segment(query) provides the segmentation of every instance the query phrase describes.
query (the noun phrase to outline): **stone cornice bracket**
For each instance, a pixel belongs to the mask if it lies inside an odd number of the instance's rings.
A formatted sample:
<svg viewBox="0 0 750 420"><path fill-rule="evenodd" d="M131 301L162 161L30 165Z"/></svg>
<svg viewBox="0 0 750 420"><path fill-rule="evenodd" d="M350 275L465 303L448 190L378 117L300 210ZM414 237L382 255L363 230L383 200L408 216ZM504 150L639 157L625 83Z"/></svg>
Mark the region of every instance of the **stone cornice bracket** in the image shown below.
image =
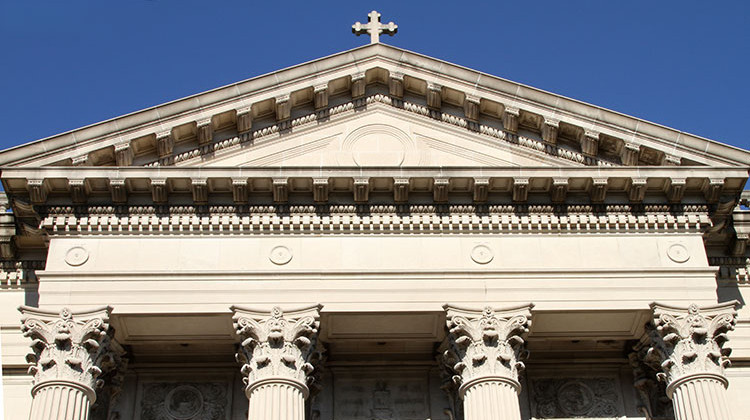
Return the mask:
<svg viewBox="0 0 750 420"><path fill-rule="evenodd" d="M71 161L73 166L85 166L89 165L89 156L88 154L84 154L79 156L73 157Z"/></svg>
<svg viewBox="0 0 750 420"><path fill-rule="evenodd" d="M675 390L678 386L693 379L709 377L719 381L726 387L728 383L723 370L730 365L729 357L731 350L726 344L729 340L727 333L735 328L738 302L732 301L723 304L701 308L694 304L686 308L668 306L652 302L653 321L656 328L651 337L651 344L646 357L658 359L662 371L657 374L658 378L667 384L667 394L672 398Z"/></svg>
<svg viewBox="0 0 750 420"><path fill-rule="evenodd" d="M560 204L564 203L566 201L569 183L568 178L554 178L550 187L550 198L553 203Z"/></svg>
<svg viewBox="0 0 750 420"><path fill-rule="evenodd" d="M713 204L718 202L722 194L724 186L725 180L722 178L710 178L707 179L703 188L704 198L705 196L706 201Z"/></svg>
<svg viewBox="0 0 750 420"><path fill-rule="evenodd" d="M556 119L548 118L544 118L541 129L541 135L543 140L548 143L554 145L557 143L557 139L560 121Z"/></svg>
<svg viewBox="0 0 750 420"><path fill-rule="evenodd" d="M634 166L638 165L640 154L640 145L636 143L632 142L625 142L622 148L621 155L621 161L623 165L628 166Z"/></svg>
<svg viewBox="0 0 750 420"><path fill-rule="evenodd" d="M133 162L134 155L133 150L129 141L118 143L119 144L114 145L114 153L117 166L131 166Z"/></svg>
<svg viewBox="0 0 750 420"><path fill-rule="evenodd" d="M426 99L427 107L432 110L436 111L440 111L442 104L442 86L438 84L432 83L428 83L426 94Z"/></svg>
<svg viewBox="0 0 750 420"><path fill-rule="evenodd" d="M521 391L517 373L525 367L521 359L525 357L524 340L529 331L531 323L531 311L533 304L513 308L497 309L486 307L482 310L462 308L445 304L442 308L446 311L449 347L443 354L443 360L454 373L453 381L459 385L459 395L462 399L466 391L474 385L484 381L498 381L512 386L517 394Z"/></svg>
<svg viewBox="0 0 750 420"><path fill-rule="evenodd" d="M503 126L506 131L513 133L517 133L518 129L519 122L520 112L519 108L510 106L506 106L503 111L502 120Z"/></svg>
<svg viewBox="0 0 750 420"><path fill-rule="evenodd" d="M735 257L740 257L744 255L748 247L748 242L750 242L750 211L740 210L739 207L732 213L732 226L734 230L734 236L730 243L728 253Z"/></svg>
<svg viewBox="0 0 750 420"><path fill-rule="evenodd" d="M512 198L513 202L519 203L526 202L528 198L529 186L529 178L524 178L514 177L513 180L512 194Z"/></svg>
<svg viewBox="0 0 750 420"><path fill-rule="evenodd" d="M590 199L592 203L603 203L606 198L608 187L608 182L607 178L593 178L590 186L589 193Z"/></svg>
<svg viewBox="0 0 750 420"><path fill-rule="evenodd" d="M313 178L313 198L316 203L324 203L328 201L329 189L329 182L328 178Z"/></svg>
<svg viewBox="0 0 750 420"><path fill-rule="evenodd" d="M167 179L150 179L150 185L152 196L152 201L157 204L165 204L168 200L168 194Z"/></svg>
<svg viewBox="0 0 750 420"><path fill-rule="evenodd" d="M127 203L128 199L128 193L125 179L116 179L114 178L109 180L109 186L113 203L118 204L122 204Z"/></svg>
<svg viewBox="0 0 750 420"><path fill-rule="evenodd" d="M72 200L74 204L84 204L88 201L88 197L90 189L89 185L85 179L68 179L68 184Z"/></svg>
<svg viewBox="0 0 750 420"><path fill-rule="evenodd" d="M298 388L306 399L309 392L308 382L314 369L313 363L316 350L320 312L322 304L298 309L285 311L275 306L270 312L235 306L230 308L233 312L233 326L242 341L236 356L238 363L242 364L241 371L246 393L249 398L254 389L269 383L281 383L290 384Z"/></svg>
<svg viewBox="0 0 750 420"><path fill-rule="evenodd" d="M244 178L232 178L232 191L233 199L234 203L240 205L248 203L249 196L248 185L248 179L243 177Z"/></svg>
<svg viewBox="0 0 750 420"><path fill-rule="evenodd" d="M681 164L681 158L678 156L671 155L667 154L664 154L662 161L662 165L667 166L680 166Z"/></svg>
<svg viewBox="0 0 750 420"><path fill-rule="evenodd" d="M287 178L272 178L272 185L273 201L276 203L286 203L288 199L288 195L289 187Z"/></svg>
<svg viewBox="0 0 750 420"><path fill-rule="evenodd" d="M43 179L27 179L27 189L29 193L30 201L34 204L38 205L46 203L49 188L48 183Z"/></svg>
<svg viewBox="0 0 750 420"><path fill-rule="evenodd" d="M353 179L353 198L355 202L360 203L366 203L369 199L369 178L358 177Z"/></svg>
<svg viewBox="0 0 750 420"><path fill-rule="evenodd" d="M596 157L598 153L599 138L600 134L594 130L583 130L580 137L580 142L582 154L588 157Z"/></svg>
<svg viewBox="0 0 750 420"><path fill-rule="evenodd" d="M352 75L351 78L351 95L353 99L357 99L365 96L366 90L366 78L364 72L360 72Z"/></svg>
<svg viewBox="0 0 750 420"><path fill-rule="evenodd" d="M684 196L686 185L686 178L671 178L668 186L666 189L666 194L668 199L670 203L677 203L681 202Z"/></svg>
<svg viewBox="0 0 750 420"><path fill-rule="evenodd" d="M205 145L209 143L213 140L213 128L212 119L211 117L199 120L196 123L196 133L199 145Z"/></svg>
<svg viewBox="0 0 750 420"><path fill-rule="evenodd" d="M290 119L291 113L291 103L289 94L284 94L286 95L279 96L275 98L275 113L277 121L285 121Z"/></svg>
<svg viewBox="0 0 750 420"><path fill-rule="evenodd" d="M389 95L395 98L399 99L403 99L404 95L404 73L391 72L388 83L389 89Z"/></svg>
<svg viewBox="0 0 750 420"><path fill-rule="evenodd" d="M394 184L393 188L394 196L394 201L398 203L403 203L408 201L409 194L410 184L409 178L394 178Z"/></svg>
<svg viewBox="0 0 750 420"><path fill-rule="evenodd" d="M628 193L629 201L633 203L640 203L644 200L646 192L647 186L647 178L632 178L629 183L628 188Z"/></svg>
<svg viewBox="0 0 750 420"><path fill-rule="evenodd" d="M192 197L195 204L207 204L208 200L208 186L206 178L195 178L191 180L191 187Z"/></svg>
<svg viewBox="0 0 750 420"><path fill-rule="evenodd" d="M236 109L236 122L238 133L241 134L248 132L252 129L252 110L250 106Z"/></svg>
<svg viewBox="0 0 750 420"><path fill-rule="evenodd" d="M329 95L328 82L314 86L313 91L313 99L314 107L316 111L321 110L328 107L329 99Z"/></svg>
<svg viewBox="0 0 750 420"><path fill-rule="evenodd" d="M157 151L159 158L164 158L169 156L173 153L174 141L173 136L170 129L156 134L156 141Z"/></svg>
<svg viewBox="0 0 750 420"><path fill-rule="evenodd" d="M433 182L433 200L438 203L443 203L448 201L449 189L450 181L446 178L435 178Z"/></svg>
<svg viewBox="0 0 750 420"><path fill-rule="evenodd" d="M473 198L474 202L485 202L488 200L490 183L489 178L475 178L473 186Z"/></svg>
<svg viewBox="0 0 750 420"><path fill-rule="evenodd" d="M102 372L102 362L109 357L111 343L109 319L112 307L105 307L74 313L65 308L58 312L43 310L22 305L19 310L22 314L21 322L23 335L32 339L31 350L26 359L30 363L29 374L33 375L34 386L31 393L34 397L44 386L69 386L83 391L91 404L96 398L95 390L103 384L98 379Z"/></svg>
<svg viewBox="0 0 750 420"><path fill-rule="evenodd" d="M480 97L471 95L466 95L466 97L463 104L465 117L468 120L474 122L478 122L479 118L480 102Z"/></svg>

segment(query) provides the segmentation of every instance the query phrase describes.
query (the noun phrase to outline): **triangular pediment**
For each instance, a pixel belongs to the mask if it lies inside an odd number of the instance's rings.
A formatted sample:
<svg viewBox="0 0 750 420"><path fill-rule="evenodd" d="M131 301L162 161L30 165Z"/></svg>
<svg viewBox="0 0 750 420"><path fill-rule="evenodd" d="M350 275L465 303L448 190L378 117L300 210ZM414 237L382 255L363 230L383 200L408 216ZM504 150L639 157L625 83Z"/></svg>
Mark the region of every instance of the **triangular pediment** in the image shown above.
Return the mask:
<svg viewBox="0 0 750 420"><path fill-rule="evenodd" d="M750 158L749 152L556 95L383 44L374 44L310 62L0 152L0 165L6 167L79 166L263 166L275 165L378 166L593 166L746 166Z"/></svg>

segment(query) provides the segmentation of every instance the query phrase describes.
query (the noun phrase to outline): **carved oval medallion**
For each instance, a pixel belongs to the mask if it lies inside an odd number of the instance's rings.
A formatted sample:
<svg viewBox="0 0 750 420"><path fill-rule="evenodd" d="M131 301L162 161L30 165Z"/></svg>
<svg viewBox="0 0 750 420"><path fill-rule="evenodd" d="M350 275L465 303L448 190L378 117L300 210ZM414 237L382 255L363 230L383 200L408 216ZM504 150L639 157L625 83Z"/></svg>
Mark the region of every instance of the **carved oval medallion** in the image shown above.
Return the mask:
<svg viewBox="0 0 750 420"><path fill-rule="evenodd" d="M473 261L479 264L486 264L492 261L494 257L492 250L488 246L484 245L476 245L472 250L470 256Z"/></svg>
<svg viewBox="0 0 750 420"><path fill-rule="evenodd" d="M73 266L78 266L82 265L88 261L89 255L87 250L81 246L74 246L68 250L65 256L65 261L68 265Z"/></svg>
<svg viewBox="0 0 750 420"><path fill-rule="evenodd" d="M276 246L271 250L269 258L274 264L279 265L283 265L288 263L292 259L293 255L291 251L288 247L284 246Z"/></svg>
<svg viewBox="0 0 750 420"><path fill-rule="evenodd" d="M676 243L669 246L667 252L667 256L673 261L677 263L683 263L689 260L690 257L689 252L686 246L680 243Z"/></svg>
<svg viewBox="0 0 750 420"><path fill-rule="evenodd" d="M173 419L180 420L192 419L201 412L203 405L203 399L199 390L192 386L186 385L182 385L175 388L169 392L165 399L165 407L167 412Z"/></svg>
<svg viewBox="0 0 750 420"><path fill-rule="evenodd" d="M565 413L576 416L586 415L593 407L595 401L595 397L593 391L583 383L578 381L572 381L561 386L558 392L558 403Z"/></svg>

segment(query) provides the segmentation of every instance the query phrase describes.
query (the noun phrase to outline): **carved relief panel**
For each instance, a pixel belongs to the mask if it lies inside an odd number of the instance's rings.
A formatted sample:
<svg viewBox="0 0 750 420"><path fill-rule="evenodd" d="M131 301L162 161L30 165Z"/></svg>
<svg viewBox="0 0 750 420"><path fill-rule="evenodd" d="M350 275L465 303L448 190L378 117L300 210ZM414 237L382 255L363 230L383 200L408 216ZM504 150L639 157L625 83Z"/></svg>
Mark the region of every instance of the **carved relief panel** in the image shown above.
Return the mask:
<svg viewBox="0 0 750 420"><path fill-rule="evenodd" d="M528 377L528 392L532 418L539 419L572 418L619 418L626 415L619 380L615 374L611 376L579 377Z"/></svg>
<svg viewBox="0 0 750 420"><path fill-rule="evenodd" d="M448 419L444 411L448 406L447 399L444 393L439 387L439 376L436 371L432 375L428 368L394 368L390 369L376 368L335 368L330 370L322 392L316 399L311 418L325 420L331 419L342 420L419 420L430 419L437 420Z"/></svg>
<svg viewBox="0 0 750 420"><path fill-rule="evenodd" d="M208 378L203 381L201 377L192 378L161 380L157 378L141 380L139 384L135 412L135 420L233 420L232 412L233 384L231 378Z"/></svg>

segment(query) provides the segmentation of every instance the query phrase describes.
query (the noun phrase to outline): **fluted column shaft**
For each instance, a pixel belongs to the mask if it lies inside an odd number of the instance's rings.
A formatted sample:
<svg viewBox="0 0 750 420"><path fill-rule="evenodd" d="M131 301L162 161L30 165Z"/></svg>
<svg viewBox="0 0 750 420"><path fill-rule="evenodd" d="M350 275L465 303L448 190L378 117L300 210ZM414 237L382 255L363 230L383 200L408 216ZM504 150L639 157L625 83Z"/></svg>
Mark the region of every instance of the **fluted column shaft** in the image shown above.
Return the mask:
<svg viewBox="0 0 750 420"><path fill-rule="evenodd" d="M466 420L498 420L521 419L518 397L518 393L520 389L518 382L510 380L507 378L496 378L488 377L468 384L463 391L464 413Z"/></svg>
<svg viewBox="0 0 750 420"><path fill-rule="evenodd" d="M726 379L712 375L695 375L671 385L668 391L672 398L676 420L731 420L726 397Z"/></svg>
<svg viewBox="0 0 750 420"><path fill-rule="evenodd" d="M269 312L237 307L232 307L234 324L237 333L242 340L237 359L242 365L241 372L246 385L245 392L249 400L248 420L305 420L305 400L310 392L309 386L314 380L315 363L321 353L316 348L320 305L296 310L288 311L275 307Z"/></svg>
<svg viewBox="0 0 750 420"><path fill-rule="evenodd" d="M306 387L303 388L300 384L291 381L275 380L270 380L266 382L258 384L248 392L249 404L249 409L248 420L305 420L305 409Z"/></svg>
<svg viewBox="0 0 750 420"><path fill-rule="evenodd" d="M479 310L462 308L446 305L447 326L449 330L447 348L442 355L442 361L452 376L452 381L457 387L458 397L463 400L464 420L520 420L520 410L518 397L521 387L518 381L518 373L524 366L521 360L525 352L523 338L529 331L532 304L517 308L495 309L489 307Z"/></svg>
<svg viewBox="0 0 750 420"><path fill-rule="evenodd" d="M58 381L44 383L34 388L32 392L33 396L31 411L30 420L84 420L88 419L89 409L92 399L93 390L85 388L75 383Z"/></svg>

